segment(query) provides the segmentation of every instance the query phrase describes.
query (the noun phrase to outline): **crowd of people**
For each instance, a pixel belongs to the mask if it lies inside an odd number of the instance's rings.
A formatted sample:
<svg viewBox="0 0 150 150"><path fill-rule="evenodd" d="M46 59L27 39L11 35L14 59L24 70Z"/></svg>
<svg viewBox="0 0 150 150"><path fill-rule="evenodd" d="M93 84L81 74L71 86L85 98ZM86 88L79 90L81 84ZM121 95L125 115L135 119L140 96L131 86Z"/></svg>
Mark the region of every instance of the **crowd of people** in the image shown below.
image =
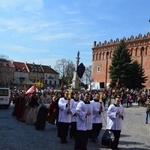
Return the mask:
<svg viewBox="0 0 150 150"><path fill-rule="evenodd" d="M14 96L13 94L12 100L15 105L12 115L16 117L20 121L24 122L27 124L34 125L36 130L44 130L47 122L56 126L58 130L57 134L62 144L68 143L67 139L69 135L69 137L75 140L74 149L77 150L87 150L87 144L89 139L93 142L99 142L99 135L102 128L104 119L102 113L107 109L107 121L106 130L113 132L115 138L110 147L113 149L118 149L119 140L122 127L122 122L125 114L123 105L124 106L126 103L126 107L132 106L132 103L135 102L139 105L146 106L146 108L150 108L149 91L131 91L122 89L116 90L107 90L105 89L101 91L96 90L94 91L83 91L77 92L68 90L58 91L52 91L44 90L38 93L34 92L29 94L25 94L24 92L17 92ZM148 123L148 116L150 116L150 109L147 109L146 114L146 123Z"/></svg>

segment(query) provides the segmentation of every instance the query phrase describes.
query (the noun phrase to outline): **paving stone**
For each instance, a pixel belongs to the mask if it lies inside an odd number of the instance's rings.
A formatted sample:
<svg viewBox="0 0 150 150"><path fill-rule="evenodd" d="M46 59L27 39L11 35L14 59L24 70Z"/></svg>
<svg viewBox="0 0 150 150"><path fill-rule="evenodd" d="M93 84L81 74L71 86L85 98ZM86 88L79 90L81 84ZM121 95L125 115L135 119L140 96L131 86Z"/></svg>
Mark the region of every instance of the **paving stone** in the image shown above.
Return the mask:
<svg viewBox="0 0 150 150"><path fill-rule="evenodd" d="M8 109L0 109L0 150L73 150L74 148L74 140L68 138L68 144L62 144L61 145L60 140L57 136L57 128L55 125L51 125L47 123L44 131L37 131L33 125L28 125L22 122L19 122L15 117L11 115L13 110L13 106L12 106ZM132 107L125 108L126 115L124 120L123 121L123 128L121 134L119 146L120 150L150 150L150 122L147 124L145 124L145 112L146 108L141 106L136 106L138 105L134 103ZM99 136L99 141L96 143L94 143L89 140L88 143L88 150L109 150L109 148L107 148L101 145L101 137L105 129L106 125L105 121L104 121L102 130ZM104 117L106 120L106 112L104 112Z"/></svg>

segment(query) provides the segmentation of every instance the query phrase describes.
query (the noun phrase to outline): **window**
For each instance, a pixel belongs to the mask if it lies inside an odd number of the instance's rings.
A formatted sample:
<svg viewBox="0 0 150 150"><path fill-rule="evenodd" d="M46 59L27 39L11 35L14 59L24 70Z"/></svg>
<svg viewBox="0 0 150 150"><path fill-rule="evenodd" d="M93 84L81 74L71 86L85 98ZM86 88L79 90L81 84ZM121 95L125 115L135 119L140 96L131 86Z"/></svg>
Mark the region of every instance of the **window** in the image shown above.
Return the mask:
<svg viewBox="0 0 150 150"><path fill-rule="evenodd" d="M9 92L9 90L7 89L0 89L0 96L8 96Z"/></svg>
<svg viewBox="0 0 150 150"><path fill-rule="evenodd" d="M101 70L101 66L97 66L97 72L100 72Z"/></svg>

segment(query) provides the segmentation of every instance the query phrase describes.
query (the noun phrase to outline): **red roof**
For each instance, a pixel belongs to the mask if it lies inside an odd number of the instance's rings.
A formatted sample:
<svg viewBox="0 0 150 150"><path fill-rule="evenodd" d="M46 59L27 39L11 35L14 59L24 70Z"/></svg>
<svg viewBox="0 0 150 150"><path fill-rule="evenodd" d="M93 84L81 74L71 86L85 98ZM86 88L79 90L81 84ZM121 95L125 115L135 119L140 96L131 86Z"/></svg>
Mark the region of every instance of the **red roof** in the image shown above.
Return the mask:
<svg viewBox="0 0 150 150"><path fill-rule="evenodd" d="M58 74L60 73L57 72L49 66L46 66L42 65L42 67L45 73Z"/></svg>
<svg viewBox="0 0 150 150"><path fill-rule="evenodd" d="M21 62L13 62L14 66L15 66L15 70L19 72L28 72L26 67L25 63Z"/></svg>

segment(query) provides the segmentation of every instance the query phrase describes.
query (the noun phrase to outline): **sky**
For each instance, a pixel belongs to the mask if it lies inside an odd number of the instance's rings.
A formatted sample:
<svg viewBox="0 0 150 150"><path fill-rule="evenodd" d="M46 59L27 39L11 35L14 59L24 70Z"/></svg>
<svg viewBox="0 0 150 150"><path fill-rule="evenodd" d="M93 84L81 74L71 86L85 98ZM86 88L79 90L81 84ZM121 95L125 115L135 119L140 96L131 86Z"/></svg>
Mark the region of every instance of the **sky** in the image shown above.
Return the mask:
<svg viewBox="0 0 150 150"><path fill-rule="evenodd" d="M79 50L80 54L80 63L83 63L87 67L92 65L92 49L94 45L94 41L101 42L119 39L132 37L131 35L135 36L147 34L150 30L150 0L81 0L0 0L0 57L6 57L11 60L16 61L48 65L55 69L56 61L63 59L74 61L72 62L76 65L76 57Z"/></svg>

